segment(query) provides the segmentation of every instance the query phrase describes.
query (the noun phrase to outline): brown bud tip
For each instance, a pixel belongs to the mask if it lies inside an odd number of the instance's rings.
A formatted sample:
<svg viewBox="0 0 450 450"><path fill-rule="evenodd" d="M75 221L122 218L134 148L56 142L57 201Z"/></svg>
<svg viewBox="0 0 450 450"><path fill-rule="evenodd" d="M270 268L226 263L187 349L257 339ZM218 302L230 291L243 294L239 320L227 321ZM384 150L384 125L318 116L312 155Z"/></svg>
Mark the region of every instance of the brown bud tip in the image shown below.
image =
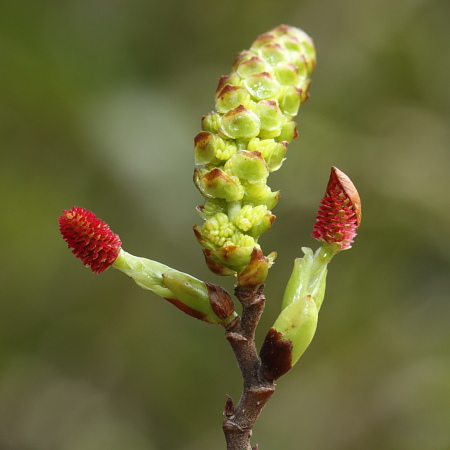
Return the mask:
<svg viewBox="0 0 450 450"><path fill-rule="evenodd" d="M235 411L234 404L234 403L232 399L228 394L227 396L227 400L224 409L224 415L229 418L233 416Z"/></svg>
<svg viewBox="0 0 450 450"><path fill-rule="evenodd" d="M234 305L231 297L229 293L223 288L217 285L205 282L207 288L211 306L213 310L217 317L221 319L225 319L229 317L234 311Z"/></svg>
<svg viewBox="0 0 450 450"><path fill-rule="evenodd" d="M267 379L273 381L279 378L290 370L292 366L292 342L287 339L283 339L283 334L277 331L273 328L271 328L266 336L260 351L260 355L262 364L262 373Z"/></svg>

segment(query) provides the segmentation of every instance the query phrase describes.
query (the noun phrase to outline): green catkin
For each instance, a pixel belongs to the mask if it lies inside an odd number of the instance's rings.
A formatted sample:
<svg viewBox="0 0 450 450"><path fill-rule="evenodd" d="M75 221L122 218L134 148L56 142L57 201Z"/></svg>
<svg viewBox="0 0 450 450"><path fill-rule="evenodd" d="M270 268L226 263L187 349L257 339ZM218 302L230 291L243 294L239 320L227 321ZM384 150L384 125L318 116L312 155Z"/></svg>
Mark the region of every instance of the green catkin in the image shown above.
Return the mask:
<svg viewBox="0 0 450 450"><path fill-rule="evenodd" d="M196 208L205 222L194 227L198 240L207 251L211 269L220 274L239 274L250 262L252 252L254 248L260 249L258 238L270 229L275 218L271 211L278 201L280 192L271 190L267 183L268 174L280 168L285 158L288 143L297 136L295 117L301 104L307 99L311 75L315 65L315 51L311 38L299 28L282 25L257 38L249 50L237 54L231 74L220 77L215 97L215 110L202 118L202 131L195 137L195 163L201 167L195 170L194 182L205 198L205 204ZM273 259L267 259L268 266L272 265Z"/></svg>

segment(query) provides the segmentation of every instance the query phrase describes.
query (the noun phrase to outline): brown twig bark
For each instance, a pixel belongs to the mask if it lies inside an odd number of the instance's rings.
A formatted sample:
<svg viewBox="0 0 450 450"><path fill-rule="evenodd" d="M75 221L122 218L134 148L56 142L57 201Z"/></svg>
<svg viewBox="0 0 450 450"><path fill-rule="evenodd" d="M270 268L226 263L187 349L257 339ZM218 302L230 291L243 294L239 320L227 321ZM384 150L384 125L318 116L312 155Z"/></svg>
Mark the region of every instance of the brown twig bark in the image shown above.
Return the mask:
<svg viewBox="0 0 450 450"><path fill-rule="evenodd" d="M243 392L236 407L229 396L224 409L225 418L223 428L227 444L227 450L252 450L250 439L252 435L252 429L262 410L274 392L275 386L273 382L265 378L261 372L261 363L255 346L255 331L265 306L264 285L254 289L235 288L235 294L242 305L242 315L229 325L226 332L226 337L232 348L242 374L243 382ZM253 450L259 448L255 446Z"/></svg>

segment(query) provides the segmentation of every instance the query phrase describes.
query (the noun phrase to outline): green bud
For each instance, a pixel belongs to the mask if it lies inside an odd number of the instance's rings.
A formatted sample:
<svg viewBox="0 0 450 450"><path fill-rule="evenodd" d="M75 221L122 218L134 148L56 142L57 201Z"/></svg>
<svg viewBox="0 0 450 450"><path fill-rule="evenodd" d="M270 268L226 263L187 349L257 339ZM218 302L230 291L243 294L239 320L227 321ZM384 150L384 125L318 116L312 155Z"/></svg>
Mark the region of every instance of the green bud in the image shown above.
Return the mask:
<svg viewBox="0 0 450 450"><path fill-rule="evenodd" d="M271 74L267 72L263 72L256 74L252 75L245 79L244 85L245 85L252 98L256 100L256 101L272 99L276 99L280 90L280 85L278 81Z"/></svg>
<svg viewBox="0 0 450 450"><path fill-rule="evenodd" d="M259 136L262 139L267 139L279 136L281 134L283 117L282 113L276 101L272 100L260 101L254 108L254 111L260 119L261 123L261 128Z"/></svg>
<svg viewBox="0 0 450 450"><path fill-rule="evenodd" d="M227 162L224 169L230 171L241 180L245 180L251 183L265 181L269 175L269 171L266 163L262 157L260 152L256 151L252 152L241 150L233 155Z"/></svg>
<svg viewBox="0 0 450 450"><path fill-rule="evenodd" d="M260 119L254 112L246 108L242 105L241 105L227 112L222 118L222 124L218 132L226 138L237 139L250 139L257 136L260 131Z"/></svg>
<svg viewBox="0 0 450 450"><path fill-rule="evenodd" d="M279 142L283 141L290 142L298 136L298 133L296 127L296 123L293 121L286 120L286 118L284 118L284 122L282 126L281 132L279 136L275 139Z"/></svg>
<svg viewBox="0 0 450 450"><path fill-rule="evenodd" d="M241 75L237 73L236 73L239 66L246 61L247 61L257 56L256 53L250 50L244 50L237 54L234 61L232 68L233 74L231 75Z"/></svg>
<svg viewBox="0 0 450 450"><path fill-rule="evenodd" d="M243 198L243 202L247 203L251 203L255 205L266 205L268 210L272 209L277 204L279 199L281 195L279 191L272 192L270 188L265 184L265 180L260 182L252 183L247 182L243 179L242 184L245 190L245 194Z"/></svg>
<svg viewBox="0 0 450 450"><path fill-rule="evenodd" d="M293 85L291 86L296 86L299 82L298 67L294 64L290 62L283 62L278 63L275 67L275 75L277 80L281 85L288 86Z"/></svg>
<svg viewBox="0 0 450 450"><path fill-rule="evenodd" d="M289 61L289 55L287 51L283 47L277 43L270 42L258 48L258 52L262 58L269 62L273 66L274 66L281 62Z"/></svg>
<svg viewBox="0 0 450 450"><path fill-rule="evenodd" d="M267 62L256 56L250 57L250 59L240 62L236 69L238 74L243 78L246 78L254 74L261 73L271 69Z"/></svg>
<svg viewBox="0 0 450 450"><path fill-rule="evenodd" d="M200 170L195 170L194 175L194 181L197 187L205 197L225 199L227 201L234 201L242 199L244 195L244 190L239 180L236 176L230 176L222 170L218 168L215 168L210 171Z"/></svg>
<svg viewBox="0 0 450 450"><path fill-rule="evenodd" d="M227 161L237 150L236 143L232 140L225 140L213 133L204 131L199 133L194 139L195 149L195 163L199 165L217 164L221 161Z"/></svg>
<svg viewBox="0 0 450 450"><path fill-rule="evenodd" d="M216 99L222 90L226 85L239 85L240 81L241 81L240 76L236 73L232 73L228 75L224 75L219 78L218 84L216 90Z"/></svg>
<svg viewBox="0 0 450 450"><path fill-rule="evenodd" d="M208 164L213 162L217 162L215 155L217 150L219 137L212 133L204 131L199 133L194 139L195 159L195 163L199 165L203 165Z"/></svg>
<svg viewBox="0 0 450 450"><path fill-rule="evenodd" d="M218 112L225 113L249 101L250 97L247 91L244 87L234 85L226 84L217 96L216 101L216 109Z"/></svg>
<svg viewBox="0 0 450 450"><path fill-rule="evenodd" d="M295 86L289 86L284 89L282 94L280 97L280 107L282 112L291 116L296 116L298 112L301 102L302 90Z"/></svg>
<svg viewBox="0 0 450 450"><path fill-rule="evenodd" d="M287 142L277 142L273 139L263 139L255 138L250 140L247 147L247 151L259 151L264 159L268 167L269 171L275 171L281 167L283 161L287 151Z"/></svg>

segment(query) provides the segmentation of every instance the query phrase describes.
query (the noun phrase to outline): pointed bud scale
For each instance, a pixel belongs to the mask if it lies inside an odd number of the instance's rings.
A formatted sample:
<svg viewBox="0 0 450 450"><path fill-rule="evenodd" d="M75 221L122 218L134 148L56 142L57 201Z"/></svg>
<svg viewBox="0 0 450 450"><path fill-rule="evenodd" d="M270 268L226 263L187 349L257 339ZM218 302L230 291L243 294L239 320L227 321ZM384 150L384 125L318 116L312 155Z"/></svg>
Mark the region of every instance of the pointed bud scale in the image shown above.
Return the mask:
<svg viewBox="0 0 450 450"><path fill-rule="evenodd" d="M269 268L272 263L268 258L264 256L260 248L255 247L252 252L251 256L250 261L247 265L239 274L237 279L239 287L255 287L263 283L267 277Z"/></svg>
<svg viewBox="0 0 450 450"><path fill-rule="evenodd" d="M236 271L233 270L228 268L218 261L211 256L211 250L205 248L205 249L202 250L205 258L205 261L209 269L215 274L221 276L231 276L236 274Z"/></svg>
<svg viewBox="0 0 450 450"><path fill-rule="evenodd" d="M206 238L203 235L203 231L202 226L198 225L194 225L193 228L194 234L199 243L206 249L211 250L215 250L216 246Z"/></svg>
<svg viewBox="0 0 450 450"><path fill-rule="evenodd" d="M72 209L63 211L63 215L59 219L59 229L69 248L73 249L72 253L78 258L95 273L101 273L114 263L118 256L122 245L119 236L113 233L107 224L95 216L92 212L80 207L73 206Z"/></svg>
<svg viewBox="0 0 450 450"><path fill-rule="evenodd" d="M233 319L238 316L235 313L234 308L234 304L230 295L225 289L217 285L211 283L205 282L207 288L211 306L216 316L228 323L230 318L230 316Z"/></svg>
<svg viewBox="0 0 450 450"><path fill-rule="evenodd" d="M322 199L312 236L326 244L332 244L338 251L350 248L356 235L356 231L361 221L361 203L359 195L355 187L347 175L335 167L332 167L329 181L327 187L325 197Z"/></svg>

